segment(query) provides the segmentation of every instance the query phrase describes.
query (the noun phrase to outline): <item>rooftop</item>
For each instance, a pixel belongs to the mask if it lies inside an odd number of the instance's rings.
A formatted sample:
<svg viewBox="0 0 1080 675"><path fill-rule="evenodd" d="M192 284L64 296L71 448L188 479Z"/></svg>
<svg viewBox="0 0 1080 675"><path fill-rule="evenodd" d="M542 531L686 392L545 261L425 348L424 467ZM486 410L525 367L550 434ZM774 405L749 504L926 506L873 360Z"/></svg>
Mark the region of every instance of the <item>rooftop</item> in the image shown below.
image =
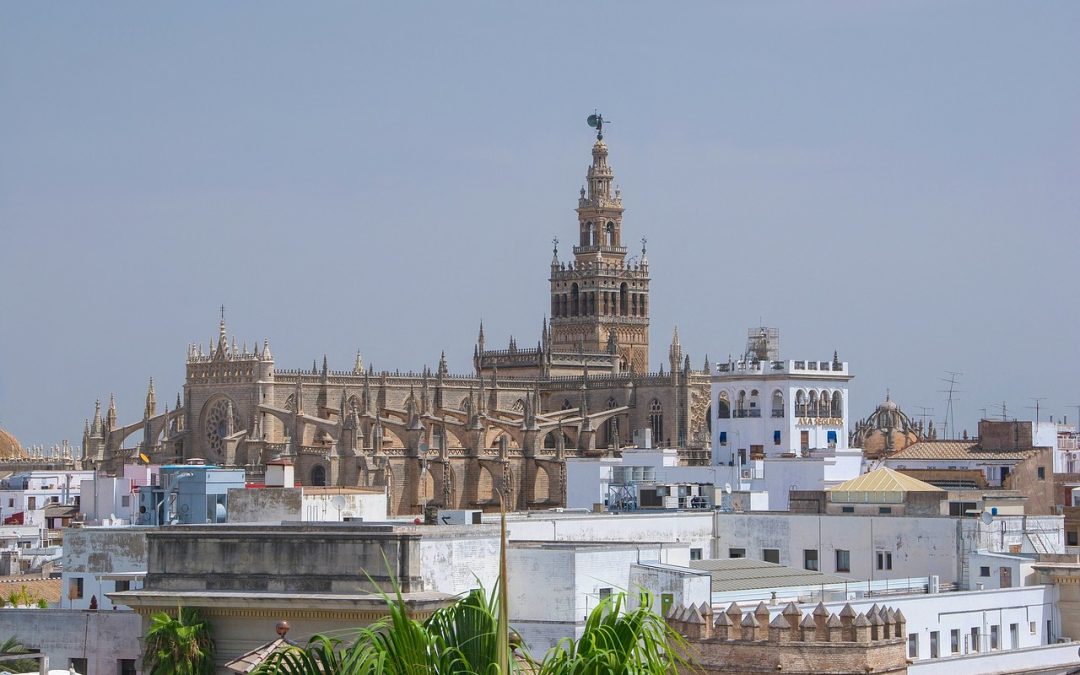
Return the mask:
<svg viewBox="0 0 1080 675"><path fill-rule="evenodd" d="M980 459L995 460L1023 460L1030 456L1035 450L995 450L982 448L977 440L964 441L952 440L931 441L923 440L915 443L891 455L890 460L914 459L945 460L976 460Z"/></svg>
<svg viewBox="0 0 1080 675"><path fill-rule="evenodd" d="M943 490L928 483L898 472L886 467L882 467L832 487L827 490L833 493L865 492L869 493L892 492L944 492Z"/></svg>
<svg viewBox="0 0 1080 675"><path fill-rule="evenodd" d="M843 584L857 581L851 578L744 558L701 560L690 562L690 568L710 573L711 579L711 592L722 592L777 588L817 586L828 584Z"/></svg>

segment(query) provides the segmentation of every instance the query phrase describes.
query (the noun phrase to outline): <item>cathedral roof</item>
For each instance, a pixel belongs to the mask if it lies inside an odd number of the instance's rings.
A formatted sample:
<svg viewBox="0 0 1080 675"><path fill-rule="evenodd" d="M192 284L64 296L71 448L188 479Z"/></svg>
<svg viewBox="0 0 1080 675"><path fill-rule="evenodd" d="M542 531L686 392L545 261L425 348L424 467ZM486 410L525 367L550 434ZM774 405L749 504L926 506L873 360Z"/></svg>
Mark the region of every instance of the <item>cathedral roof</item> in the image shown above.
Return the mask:
<svg viewBox="0 0 1080 675"><path fill-rule="evenodd" d="M0 428L0 459L11 459L24 458L28 456L27 452L24 450L16 438L4 429Z"/></svg>

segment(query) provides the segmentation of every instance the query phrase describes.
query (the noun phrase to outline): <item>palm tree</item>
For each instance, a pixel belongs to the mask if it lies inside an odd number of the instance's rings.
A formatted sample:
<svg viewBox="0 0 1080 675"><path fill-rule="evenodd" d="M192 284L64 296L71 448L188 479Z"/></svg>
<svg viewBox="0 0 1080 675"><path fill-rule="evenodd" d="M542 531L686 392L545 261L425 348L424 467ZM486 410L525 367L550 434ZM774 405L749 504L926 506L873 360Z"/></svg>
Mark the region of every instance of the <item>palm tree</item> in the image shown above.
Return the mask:
<svg viewBox="0 0 1080 675"><path fill-rule="evenodd" d="M0 661L0 670L4 670L14 672L29 672L39 670L39 662L35 659L18 659L20 660ZM16 637L12 636L0 644L0 655L9 656L7 655L28 654L31 652Z"/></svg>
<svg viewBox="0 0 1080 675"><path fill-rule="evenodd" d="M166 612L155 613L151 618L151 626L146 636L146 647L144 662L149 675L212 675L215 671L213 656L214 644L210 634L210 624L202 619L197 610L192 608L179 608L175 618Z"/></svg>

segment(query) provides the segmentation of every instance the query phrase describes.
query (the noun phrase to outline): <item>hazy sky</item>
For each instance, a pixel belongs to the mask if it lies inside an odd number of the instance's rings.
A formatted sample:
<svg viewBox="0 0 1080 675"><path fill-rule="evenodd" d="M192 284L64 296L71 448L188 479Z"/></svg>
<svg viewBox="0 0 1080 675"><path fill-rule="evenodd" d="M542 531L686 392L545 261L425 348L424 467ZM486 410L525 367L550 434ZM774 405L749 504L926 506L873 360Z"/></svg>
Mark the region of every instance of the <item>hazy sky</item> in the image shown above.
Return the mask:
<svg viewBox="0 0 1080 675"><path fill-rule="evenodd" d="M945 371L961 371L956 426L973 430L982 409L1005 400L1010 416L1033 417L1031 397L1045 397L1042 414L1076 418L1080 396L1080 232L1080 2L529 3L280 3L260 2L2 3L0 9L0 423L27 444L79 440L84 419L114 391L122 422L140 417L148 376L156 379L159 402L172 402L183 383L186 346L215 336L220 304L241 340L269 339L280 368L306 367L327 353L332 368L350 368L357 348L378 369L420 369L446 350L452 372L469 372L478 322L484 320L489 345L537 341L547 302L552 237L571 243L576 235L575 205L593 140L584 118L597 107L612 122L605 135L626 208L624 236L629 243L647 235L652 274L652 362L661 363L675 324L695 366L742 351L747 328L760 322L780 328L783 356L851 361L853 414L864 417L890 391L910 414L932 407L940 425Z"/></svg>

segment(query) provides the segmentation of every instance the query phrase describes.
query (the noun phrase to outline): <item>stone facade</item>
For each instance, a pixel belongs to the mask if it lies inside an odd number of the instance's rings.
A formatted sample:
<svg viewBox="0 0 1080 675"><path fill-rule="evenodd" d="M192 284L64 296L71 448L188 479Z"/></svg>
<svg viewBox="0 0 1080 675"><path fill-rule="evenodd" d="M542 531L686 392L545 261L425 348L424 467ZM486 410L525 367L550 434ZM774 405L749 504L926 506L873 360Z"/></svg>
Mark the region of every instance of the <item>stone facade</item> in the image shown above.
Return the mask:
<svg viewBox="0 0 1080 675"><path fill-rule="evenodd" d="M696 607L673 606L666 617L670 626L687 639L686 653L693 666L685 672L713 674L781 672L801 674L907 673L906 644L906 620L901 611L874 605L868 613L858 613L848 604L838 614L829 612L821 604L811 613L804 614L791 602L774 617L764 603L745 613L733 602L724 613L715 614L707 603Z"/></svg>
<svg viewBox="0 0 1080 675"><path fill-rule="evenodd" d="M200 459L224 466L245 468L251 481L260 481L267 462L280 457L294 461L299 484L386 487L391 515L421 512L426 507L497 509L500 494L510 509L548 508L565 504L565 458L616 452L631 439L633 430L652 428L655 443L679 448L684 463L708 463L710 441L708 368L693 370L675 331L666 368L649 373L649 268L643 245L640 259L628 261L622 244L622 207L603 141L597 140L577 211L581 238L572 263L552 262L550 273L552 317L544 322L536 349L519 349L513 337L507 349L487 349L482 328L474 351L474 373L450 374L443 354L436 368L409 372L366 369L359 354L352 369L331 371L326 361L307 370L278 369L268 341L248 347L228 335L223 313L217 336L207 347L189 346L183 396L160 412L151 380L141 420L121 426L112 401L103 417L99 403L83 434L84 459L93 466L114 471L141 453L158 463Z"/></svg>

